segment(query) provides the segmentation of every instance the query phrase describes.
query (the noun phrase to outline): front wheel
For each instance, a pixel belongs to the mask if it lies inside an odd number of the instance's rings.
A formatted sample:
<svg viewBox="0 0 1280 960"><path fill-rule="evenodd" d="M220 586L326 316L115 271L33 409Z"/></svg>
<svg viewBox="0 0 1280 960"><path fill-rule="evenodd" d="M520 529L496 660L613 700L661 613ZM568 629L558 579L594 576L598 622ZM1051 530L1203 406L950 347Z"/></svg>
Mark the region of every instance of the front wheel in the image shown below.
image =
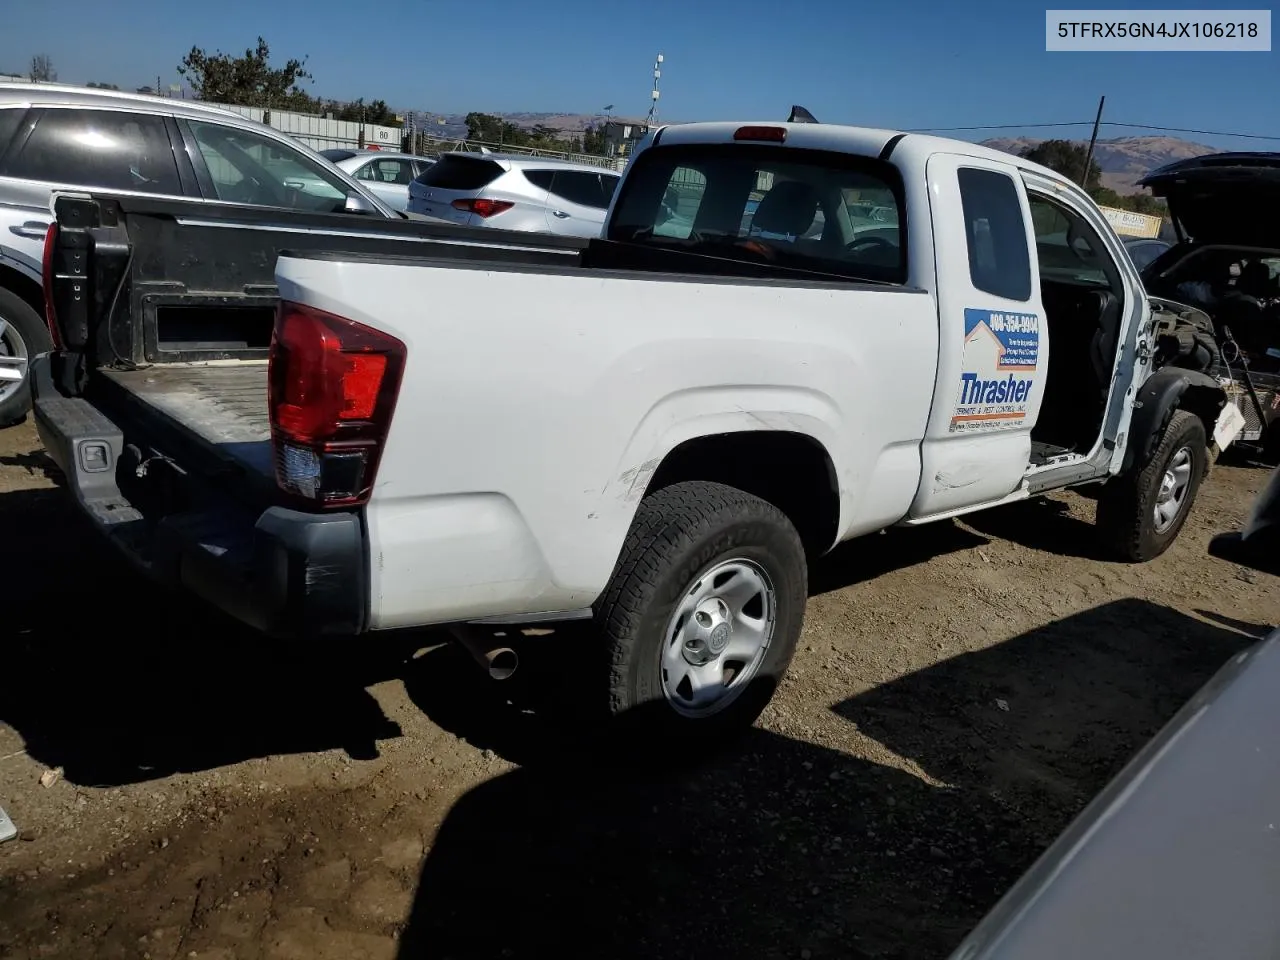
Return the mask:
<svg viewBox="0 0 1280 960"><path fill-rule="evenodd" d="M749 728L767 704L794 654L802 625L807 595L807 565L800 537L788 518L771 504L730 486L701 481L677 483L642 500L612 579L596 609L609 664L609 710L618 729L668 750L682 743L702 749L714 739Z"/></svg>
<svg viewBox="0 0 1280 960"><path fill-rule="evenodd" d="M1098 503L1097 524L1117 555L1128 562L1144 562L1155 558L1167 550L1182 529L1208 467L1207 437L1203 422L1193 413L1179 410L1174 412L1151 458L1140 471L1114 479L1105 485Z"/></svg>

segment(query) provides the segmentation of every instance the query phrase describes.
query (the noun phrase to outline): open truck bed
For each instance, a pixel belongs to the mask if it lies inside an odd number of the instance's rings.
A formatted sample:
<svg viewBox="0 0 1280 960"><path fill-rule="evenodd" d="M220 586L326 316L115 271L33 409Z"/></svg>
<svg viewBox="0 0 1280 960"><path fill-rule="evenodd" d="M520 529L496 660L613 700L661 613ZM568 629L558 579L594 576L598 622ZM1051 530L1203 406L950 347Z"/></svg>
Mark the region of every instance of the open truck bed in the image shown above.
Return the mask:
<svg viewBox="0 0 1280 960"><path fill-rule="evenodd" d="M366 550L362 519L356 511L318 515L289 501L275 483L268 405L268 357L277 301L275 265L282 250L347 250L372 257L443 256L456 260L513 258L524 264L547 267L579 264L586 241L342 215L308 214L135 197L62 196L55 203L59 228L47 253L46 277L62 349L32 363L35 424L86 513L127 556L161 581L181 585L264 631L353 632L365 623Z"/></svg>
<svg viewBox="0 0 1280 960"><path fill-rule="evenodd" d="M124 394L149 407L154 416L166 419L173 427L187 430L198 440L268 477L272 471L266 361L233 361L225 364L171 364L132 370L102 370L104 379Z"/></svg>

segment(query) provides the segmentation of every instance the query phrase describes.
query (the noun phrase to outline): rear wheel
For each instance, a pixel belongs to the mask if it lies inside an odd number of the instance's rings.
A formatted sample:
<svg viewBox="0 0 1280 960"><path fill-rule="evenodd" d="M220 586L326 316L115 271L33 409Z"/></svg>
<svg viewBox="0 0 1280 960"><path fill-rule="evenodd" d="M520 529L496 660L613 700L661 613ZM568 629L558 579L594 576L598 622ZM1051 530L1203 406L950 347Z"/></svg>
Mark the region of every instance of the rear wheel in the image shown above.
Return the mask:
<svg viewBox="0 0 1280 960"><path fill-rule="evenodd" d="M1141 470L1114 479L1105 486L1098 503L1097 525L1119 558L1132 562L1145 562L1162 554L1174 541L1185 522L1208 467L1207 438L1203 422L1193 413L1180 410L1174 412L1160 441L1147 464Z"/></svg>
<svg viewBox="0 0 1280 960"><path fill-rule="evenodd" d="M641 502L613 577L596 611L609 664L609 706L616 732L640 736L646 743L667 751L710 746L711 741L747 729L764 709L790 662L800 635L807 595L807 567L801 539L788 518L768 502L731 487L707 482L684 482L663 489Z"/></svg>
<svg viewBox="0 0 1280 960"><path fill-rule="evenodd" d="M31 406L31 395L28 373L30 359L37 354L53 349L51 339L40 315L21 298L9 290L0 288L0 428L22 422Z"/></svg>

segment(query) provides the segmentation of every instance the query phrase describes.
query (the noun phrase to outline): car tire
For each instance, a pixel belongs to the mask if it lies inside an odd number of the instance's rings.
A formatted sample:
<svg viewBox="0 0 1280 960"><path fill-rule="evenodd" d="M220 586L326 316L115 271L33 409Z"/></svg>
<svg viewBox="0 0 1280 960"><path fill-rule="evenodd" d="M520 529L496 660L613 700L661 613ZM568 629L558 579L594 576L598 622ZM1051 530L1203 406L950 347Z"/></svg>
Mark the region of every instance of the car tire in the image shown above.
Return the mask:
<svg viewBox="0 0 1280 960"><path fill-rule="evenodd" d="M1097 510L1097 526L1118 558L1130 562L1146 562L1165 552L1182 529L1208 468L1208 448L1204 422L1193 413L1177 409L1170 419L1154 452L1142 468L1116 478L1105 485Z"/></svg>
<svg viewBox="0 0 1280 960"><path fill-rule="evenodd" d="M29 370L29 361L38 354L52 350L52 340L41 316L23 299L8 289L0 288L0 365L13 368L11 357L22 357L26 362L22 364L24 371ZM10 381L0 381L0 428L16 425L24 420L31 407L31 392L29 376L25 376L20 385L14 388Z"/></svg>
<svg viewBox="0 0 1280 960"><path fill-rule="evenodd" d="M596 605L596 621L607 657L610 730L615 735L659 749L669 756L691 746L698 753L750 727L766 706L792 659L801 631L807 597L807 562L800 536L788 518L772 504L737 489L717 483L696 481L671 484L641 501L609 585Z"/></svg>

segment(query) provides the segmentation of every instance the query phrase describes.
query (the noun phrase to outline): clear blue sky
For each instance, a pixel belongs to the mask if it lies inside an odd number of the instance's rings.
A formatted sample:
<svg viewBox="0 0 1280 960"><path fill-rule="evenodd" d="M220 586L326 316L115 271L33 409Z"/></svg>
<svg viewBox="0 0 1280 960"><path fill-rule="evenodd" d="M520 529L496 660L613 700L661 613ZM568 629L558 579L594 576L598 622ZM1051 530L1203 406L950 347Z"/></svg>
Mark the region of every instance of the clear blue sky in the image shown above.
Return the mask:
<svg viewBox="0 0 1280 960"><path fill-rule="evenodd" d="M49 53L62 81L111 81L123 87L177 82L176 65L191 45L240 53L263 35L276 61L306 54L315 77L312 93L343 100L383 98L398 108L447 112L560 111L592 114L611 102L617 113L642 116L647 109L653 57L665 54L660 116L669 120L784 118L791 103L803 104L824 121L904 128L1090 120L1100 94L1107 95L1106 120L1280 136L1280 53L1045 53L1044 4L825 0L713 0L622 2L571 0L383 0L377 3L328 0L282 3L259 0L163 3L147 0L65 0L49 4L4 0L0 38L0 70L24 71L33 53ZM1280 143L1179 135L1226 148L1280 149ZM1055 135L1055 130L959 133L967 139L1016 134ZM1144 132L1104 126L1103 137ZM1058 135L1088 136L1087 126L1056 131Z"/></svg>

